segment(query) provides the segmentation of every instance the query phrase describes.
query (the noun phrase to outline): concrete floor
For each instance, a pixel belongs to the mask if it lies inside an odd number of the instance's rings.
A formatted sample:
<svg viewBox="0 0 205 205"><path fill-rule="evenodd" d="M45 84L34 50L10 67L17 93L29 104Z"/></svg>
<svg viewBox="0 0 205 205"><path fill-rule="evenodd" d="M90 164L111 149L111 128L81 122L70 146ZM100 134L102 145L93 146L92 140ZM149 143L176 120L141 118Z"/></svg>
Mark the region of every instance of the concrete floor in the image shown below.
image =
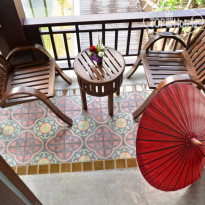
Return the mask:
<svg viewBox="0 0 205 205"><path fill-rule="evenodd" d="M205 205L205 172L198 181L189 187L175 192L166 192L160 191L154 188L147 183L141 174L138 168L135 169L103 171L70 173L58 174L43 175L21 176L22 179L39 199L44 205L117 205L150 205L148 204L157 205Z"/></svg>

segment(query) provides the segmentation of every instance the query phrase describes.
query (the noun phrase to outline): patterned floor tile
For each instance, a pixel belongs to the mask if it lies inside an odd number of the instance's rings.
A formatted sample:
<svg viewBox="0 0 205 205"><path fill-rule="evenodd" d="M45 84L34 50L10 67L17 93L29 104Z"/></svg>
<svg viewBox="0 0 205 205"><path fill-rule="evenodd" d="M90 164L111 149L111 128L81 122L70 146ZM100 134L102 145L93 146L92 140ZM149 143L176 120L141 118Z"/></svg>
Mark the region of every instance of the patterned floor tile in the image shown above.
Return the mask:
<svg viewBox="0 0 205 205"><path fill-rule="evenodd" d="M70 128L50 111L44 103L37 101L11 107L4 109L0 109L0 153L11 166L30 164L42 164L68 162L77 162L108 159L130 158L136 156L135 143L138 125L138 122L132 120L132 112L148 97L146 92L125 93L119 97L114 97L114 114L111 118L108 113L108 106L107 97L95 97L87 95L87 99L88 107L87 111L82 110L81 101L80 96L70 96L56 97L50 100L64 113L73 119L73 126Z"/></svg>
<svg viewBox="0 0 205 205"><path fill-rule="evenodd" d="M58 97L57 99L53 99L54 104L65 114L69 117L73 119L79 117L82 112L82 110L81 105L75 102L71 97L66 96L64 97ZM50 110L48 110L48 116L56 121L59 125L63 126L67 126L65 125L67 124L60 119Z"/></svg>
<svg viewBox="0 0 205 205"><path fill-rule="evenodd" d="M122 137L118 134L112 131L113 130L109 127L105 125L100 125L96 127L96 128L93 132L93 133L88 136L87 137L85 140L85 144L87 148L88 149L94 151L97 156L102 159L105 159L110 157L114 152L117 148L119 148L122 143Z"/></svg>
<svg viewBox="0 0 205 205"><path fill-rule="evenodd" d="M46 116L46 112L44 111L45 112L37 113L31 113L21 114L23 113L17 114L13 114L11 115L12 119L18 123L23 129L29 129L33 127L37 122Z"/></svg>
<svg viewBox="0 0 205 205"><path fill-rule="evenodd" d="M20 164L26 164L30 162L36 154L40 153L42 151L44 144L42 140L35 135L32 131L28 130L24 130L15 138L8 143L7 148L7 152L10 156L14 157L15 161Z"/></svg>
<svg viewBox="0 0 205 205"><path fill-rule="evenodd" d="M82 138L74 134L71 129L65 128L60 128L57 133L46 142L46 147L47 151L55 155L56 159L57 159L61 162L66 162L70 160L75 153L81 149L83 145L83 141Z"/></svg>
<svg viewBox="0 0 205 205"><path fill-rule="evenodd" d="M132 149L136 150L136 139L138 127L138 123L136 124L134 124L132 128L129 132L127 132L124 138L125 145L127 145L129 147L134 148Z"/></svg>
<svg viewBox="0 0 205 205"><path fill-rule="evenodd" d="M4 140L0 140L0 153L1 155L4 151L6 146L4 142L2 141Z"/></svg>
<svg viewBox="0 0 205 205"><path fill-rule="evenodd" d="M2 123L8 120L10 116L10 110L6 108L2 109L1 107L0 110L0 123Z"/></svg>

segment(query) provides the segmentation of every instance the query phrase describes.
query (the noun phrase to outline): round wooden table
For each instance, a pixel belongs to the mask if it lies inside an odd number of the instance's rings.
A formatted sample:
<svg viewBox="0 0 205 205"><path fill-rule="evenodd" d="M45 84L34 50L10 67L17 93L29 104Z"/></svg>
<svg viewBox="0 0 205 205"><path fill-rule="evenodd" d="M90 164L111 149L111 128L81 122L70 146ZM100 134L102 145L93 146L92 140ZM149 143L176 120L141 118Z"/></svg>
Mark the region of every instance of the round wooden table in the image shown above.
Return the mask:
<svg viewBox="0 0 205 205"><path fill-rule="evenodd" d="M113 115L113 93L116 92L118 96L120 92L120 87L122 83L123 78L123 74L125 67L125 61L123 57L119 52L114 49L110 48L106 48L105 55L103 59L102 65L99 65L95 62L91 60L89 56L91 50L86 49L79 53L75 59L74 64L74 70L77 76L80 88L81 96L83 107L83 109L87 109L86 93L91 95L100 97L108 95L108 111L111 116Z"/></svg>

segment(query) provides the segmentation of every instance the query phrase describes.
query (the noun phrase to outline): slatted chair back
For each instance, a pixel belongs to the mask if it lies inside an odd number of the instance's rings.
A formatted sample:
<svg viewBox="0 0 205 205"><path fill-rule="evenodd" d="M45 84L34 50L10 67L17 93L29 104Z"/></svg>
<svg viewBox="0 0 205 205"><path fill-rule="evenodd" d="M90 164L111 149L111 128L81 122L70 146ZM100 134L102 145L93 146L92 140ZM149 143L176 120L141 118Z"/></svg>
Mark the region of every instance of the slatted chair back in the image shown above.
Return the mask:
<svg viewBox="0 0 205 205"><path fill-rule="evenodd" d="M189 55L190 58L196 71L197 78L202 82L205 80L205 57L204 59L205 51L205 26L204 24L198 33L193 37L193 38L187 46L186 50Z"/></svg>
<svg viewBox="0 0 205 205"><path fill-rule="evenodd" d="M0 98L4 92L5 92L7 87L8 75L10 68L9 64L6 61L2 55L0 55Z"/></svg>

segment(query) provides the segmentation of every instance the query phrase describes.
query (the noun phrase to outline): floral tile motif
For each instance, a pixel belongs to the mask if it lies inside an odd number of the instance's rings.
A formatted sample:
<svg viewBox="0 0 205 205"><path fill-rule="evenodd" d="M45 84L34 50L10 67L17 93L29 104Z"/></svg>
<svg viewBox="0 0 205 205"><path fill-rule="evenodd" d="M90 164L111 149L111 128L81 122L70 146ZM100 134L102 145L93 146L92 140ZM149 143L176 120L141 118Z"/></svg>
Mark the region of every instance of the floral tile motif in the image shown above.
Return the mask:
<svg viewBox="0 0 205 205"><path fill-rule="evenodd" d="M10 166L16 166L18 164L15 159L15 158L6 153L5 153L1 154L1 155Z"/></svg>
<svg viewBox="0 0 205 205"><path fill-rule="evenodd" d="M74 134L71 129L65 128L60 128L57 133L47 141L46 145L47 151L55 155L56 159L57 159L61 162L66 162L70 159L71 159L74 154L81 149L83 145L83 141L81 137L74 135Z"/></svg>
<svg viewBox="0 0 205 205"><path fill-rule="evenodd" d="M26 164L32 160L34 156L42 151L43 147L43 142L40 138L36 137L34 133L33 132L28 130L29 131L24 130L14 139L8 143L7 148L7 153L11 156L13 156L18 163L22 164Z"/></svg>
<svg viewBox="0 0 205 205"><path fill-rule="evenodd" d="M96 126L96 122L91 118L89 117L85 111L83 111L82 115L76 119L74 120L73 124L72 129L75 133L76 134L79 136L84 137L88 135L93 132Z"/></svg>
<svg viewBox="0 0 205 205"><path fill-rule="evenodd" d="M5 121L6 122L0 124L0 140L1 138L4 142L8 142L13 139L17 137L16 136L20 133L21 129L21 128L18 123L12 120L9 120Z"/></svg>
<svg viewBox="0 0 205 205"><path fill-rule="evenodd" d="M33 159L30 163L31 165L44 164L58 163L58 161L53 154L46 151L43 151L39 153L40 154L35 155Z"/></svg>
<svg viewBox="0 0 205 205"><path fill-rule="evenodd" d="M1 155L4 151L5 147L5 143L1 140L0 141L0 153Z"/></svg>
<svg viewBox="0 0 205 205"><path fill-rule="evenodd" d="M113 116L111 120L109 122L109 127L113 129L115 131L121 134L124 134L128 132L131 128L134 122L132 118L130 116L126 115L123 113L118 112L117 114Z"/></svg>
<svg viewBox="0 0 205 205"><path fill-rule="evenodd" d="M120 107L122 111L123 112L128 115L132 116L132 113L143 103L145 99L144 95L146 95L146 93L136 92L132 92L134 93L124 94L127 95L125 99L121 102L120 103Z"/></svg>
<svg viewBox="0 0 205 205"><path fill-rule="evenodd" d="M79 117L82 112L82 110L81 105L80 105L73 100L72 98L66 96L64 97L58 97L57 99L53 100L53 103L65 114L69 117L73 119ZM56 121L59 125L64 126L67 124L60 119L49 109L48 112L48 116Z"/></svg>
<svg viewBox="0 0 205 205"><path fill-rule="evenodd" d="M46 117L37 122L33 129L37 136L44 140L46 140L56 133L58 131L59 127L59 126L53 119Z"/></svg>
<svg viewBox="0 0 205 205"><path fill-rule="evenodd" d="M12 114L12 119L17 122L18 122L20 126L24 129L28 129L31 128L40 120L46 115L46 112L42 113L33 113L29 114L31 113L25 114Z"/></svg>
<svg viewBox="0 0 205 205"><path fill-rule="evenodd" d="M19 106L18 106L13 110L12 115L11 114L13 120L19 123L22 128L27 129L31 128L40 120L44 117L45 117L46 113L46 109L37 102L35 100L34 102L30 102L28 103L22 104Z"/></svg>
<svg viewBox="0 0 205 205"><path fill-rule="evenodd" d="M128 95L127 93L126 99L123 100L120 105L121 108L128 107L137 107L136 96L138 96L138 93L129 93Z"/></svg>
<svg viewBox="0 0 205 205"><path fill-rule="evenodd" d="M95 154L94 152L85 148L82 148L82 149L75 153L71 160L73 162L82 162L86 161L99 160L99 159Z"/></svg>
<svg viewBox="0 0 205 205"><path fill-rule="evenodd" d="M101 97L93 97L89 96L91 97L87 100L87 106L89 110L92 109L101 109Z"/></svg>
<svg viewBox="0 0 205 205"><path fill-rule="evenodd" d="M135 143L139 119L135 122L132 117L132 112L143 103L147 96L146 92L125 93L119 97L114 97L114 114L112 118L108 114L108 104L107 97L94 97L87 94L88 111L82 110L81 101L80 96L66 96L53 98L52 101L65 114L73 119L73 126L70 128L55 115L45 104L40 101L36 101L15 106L4 109L0 109L0 153L11 166L33 164L43 164L69 162L77 162L97 160L110 159L127 158L136 157Z"/></svg>
<svg viewBox="0 0 205 205"><path fill-rule="evenodd" d="M122 137L118 134L112 131L108 126L104 125L100 125L93 131L95 132L91 134L86 138L85 143L85 144L88 149L93 151L99 158L104 159L109 158L113 153L122 143Z"/></svg>
<svg viewBox="0 0 205 205"><path fill-rule="evenodd" d="M138 127L138 124L134 124L134 125L130 131L126 134L124 138L125 144L129 147L134 148L132 149L136 150L136 139Z"/></svg>
<svg viewBox="0 0 205 205"><path fill-rule="evenodd" d="M113 159L119 159L130 158L134 158L136 157L136 153L135 149L131 149L130 147L125 146L121 146L120 148L116 150L112 156Z"/></svg>
<svg viewBox="0 0 205 205"><path fill-rule="evenodd" d="M28 114L29 112L30 103L28 101L27 103L21 104L14 106L13 105L13 109L12 114L26 114L24 113Z"/></svg>
<svg viewBox="0 0 205 205"><path fill-rule="evenodd" d="M8 120L10 116L10 112L9 109L5 108L4 109L0 108L0 123L2 123Z"/></svg>

